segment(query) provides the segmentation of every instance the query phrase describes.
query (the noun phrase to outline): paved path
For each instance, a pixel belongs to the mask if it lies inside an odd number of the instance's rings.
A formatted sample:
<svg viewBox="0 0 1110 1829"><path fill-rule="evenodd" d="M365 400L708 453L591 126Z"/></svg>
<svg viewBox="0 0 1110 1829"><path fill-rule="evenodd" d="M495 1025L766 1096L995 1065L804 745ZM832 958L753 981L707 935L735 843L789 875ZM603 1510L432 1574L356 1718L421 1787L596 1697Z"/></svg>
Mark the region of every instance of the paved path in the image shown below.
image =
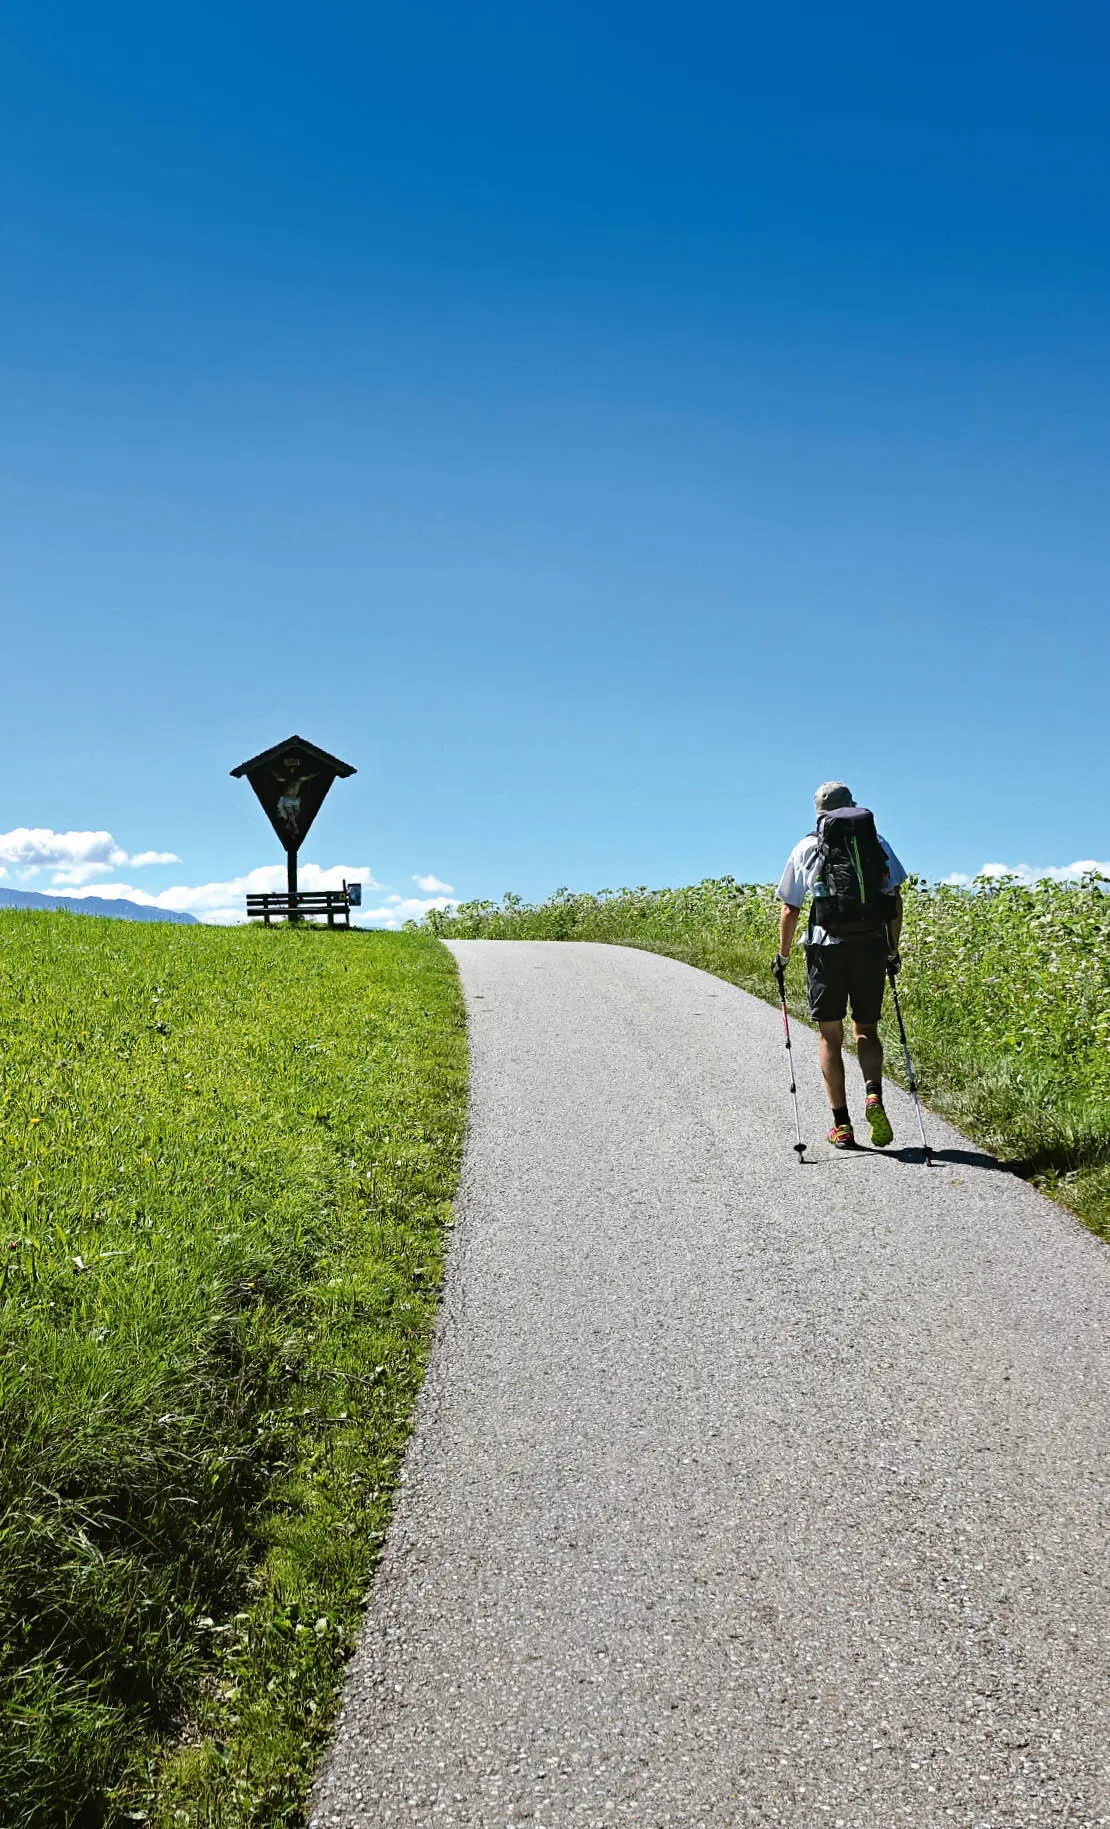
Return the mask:
<svg viewBox="0 0 1110 1829"><path fill-rule="evenodd" d="M798 1036L805 1130L817 1160L795 1165L778 1013L719 981L659 957L599 945L456 943L472 1019L473 1122L440 1330L401 1497L334 1753L315 1796L318 1829L415 1824L585 1829L790 1825L800 1829L1075 1829L1110 1823L1110 1253L1065 1214L934 1123L942 1164L926 1170L918 1153L837 1155L827 1148L812 1037ZM898 1144L916 1137L907 1099L892 1096Z"/></svg>

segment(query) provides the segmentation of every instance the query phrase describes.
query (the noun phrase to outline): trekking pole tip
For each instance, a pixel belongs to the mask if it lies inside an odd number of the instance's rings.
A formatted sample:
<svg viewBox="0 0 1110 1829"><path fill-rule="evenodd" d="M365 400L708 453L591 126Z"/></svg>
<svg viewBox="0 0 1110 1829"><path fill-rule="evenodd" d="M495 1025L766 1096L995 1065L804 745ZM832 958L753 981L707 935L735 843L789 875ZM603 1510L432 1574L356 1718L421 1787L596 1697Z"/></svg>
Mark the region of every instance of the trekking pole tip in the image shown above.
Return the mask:
<svg viewBox="0 0 1110 1829"><path fill-rule="evenodd" d="M800 1164L804 1164L804 1151L806 1146L803 1142L798 1142L792 1147L797 1156Z"/></svg>

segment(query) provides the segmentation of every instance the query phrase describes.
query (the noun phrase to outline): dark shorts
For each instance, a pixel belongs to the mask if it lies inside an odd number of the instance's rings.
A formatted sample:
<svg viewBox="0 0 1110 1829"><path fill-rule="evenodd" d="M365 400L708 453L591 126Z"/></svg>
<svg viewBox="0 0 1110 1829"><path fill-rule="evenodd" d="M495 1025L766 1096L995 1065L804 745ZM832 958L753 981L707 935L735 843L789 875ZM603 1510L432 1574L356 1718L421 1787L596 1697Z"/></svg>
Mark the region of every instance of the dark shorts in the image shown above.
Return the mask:
<svg viewBox="0 0 1110 1829"><path fill-rule="evenodd" d="M807 991L811 1016L817 1021L835 1021L844 1019L850 1002L853 1018L857 1023L870 1024L878 1022L882 1008L886 979L887 941L882 937L876 940L850 940L828 945L807 946Z"/></svg>

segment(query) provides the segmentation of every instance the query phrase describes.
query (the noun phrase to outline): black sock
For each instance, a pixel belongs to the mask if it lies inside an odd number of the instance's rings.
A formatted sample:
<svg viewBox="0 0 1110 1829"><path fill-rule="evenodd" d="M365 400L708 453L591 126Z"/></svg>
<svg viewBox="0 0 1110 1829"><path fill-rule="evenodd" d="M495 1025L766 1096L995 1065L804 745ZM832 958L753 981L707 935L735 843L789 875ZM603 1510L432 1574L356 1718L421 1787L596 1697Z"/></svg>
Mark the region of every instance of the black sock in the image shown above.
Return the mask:
<svg viewBox="0 0 1110 1829"><path fill-rule="evenodd" d="M834 1126L850 1124L850 1118L849 1111L847 1107L833 1108L832 1114Z"/></svg>
<svg viewBox="0 0 1110 1829"><path fill-rule="evenodd" d="M882 1100L882 1080L881 1078L865 1081L865 1093L867 1097L875 1096Z"/></svg>

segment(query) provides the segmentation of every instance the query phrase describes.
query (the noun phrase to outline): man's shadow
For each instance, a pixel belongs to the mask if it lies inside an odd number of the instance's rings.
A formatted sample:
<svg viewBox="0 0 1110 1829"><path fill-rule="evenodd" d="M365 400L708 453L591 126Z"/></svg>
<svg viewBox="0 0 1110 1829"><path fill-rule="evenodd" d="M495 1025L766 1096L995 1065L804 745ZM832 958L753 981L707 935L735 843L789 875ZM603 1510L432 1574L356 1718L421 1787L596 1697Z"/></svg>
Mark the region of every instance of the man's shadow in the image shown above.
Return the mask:
<svg viewBox="0 0 1110 1829"><path fill-rule="evenodd" d="M1058 1164L1037 1157L1003 1160L985 1151L958 1148L930 1149L926 1152L921 1145L882 1150L856 1142L856 1152L880 1155L908 1165L925 1163L961 1166L992 1171L1026 1180ZM1046 1150L1043 1154L1046 1158L1052 1153Z"/></svg>

